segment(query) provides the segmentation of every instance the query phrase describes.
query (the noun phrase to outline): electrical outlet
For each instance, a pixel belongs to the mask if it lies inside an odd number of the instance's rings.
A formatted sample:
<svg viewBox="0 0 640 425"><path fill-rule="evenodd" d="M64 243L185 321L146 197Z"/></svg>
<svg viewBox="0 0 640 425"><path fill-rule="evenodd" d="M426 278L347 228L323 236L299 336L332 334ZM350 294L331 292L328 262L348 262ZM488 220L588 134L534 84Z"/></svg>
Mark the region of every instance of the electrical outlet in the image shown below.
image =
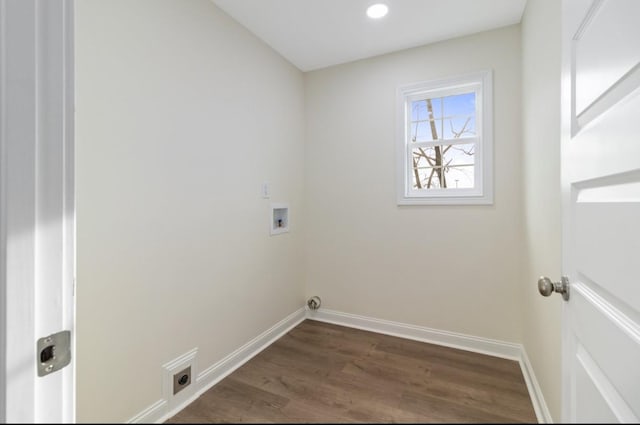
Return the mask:
<svg viewBox="0 0 640 425"><path fill-rule="evenodd" d="M191 381L191 366L190 366L173 375L173 393L174 395L190 385Z"/></svg>

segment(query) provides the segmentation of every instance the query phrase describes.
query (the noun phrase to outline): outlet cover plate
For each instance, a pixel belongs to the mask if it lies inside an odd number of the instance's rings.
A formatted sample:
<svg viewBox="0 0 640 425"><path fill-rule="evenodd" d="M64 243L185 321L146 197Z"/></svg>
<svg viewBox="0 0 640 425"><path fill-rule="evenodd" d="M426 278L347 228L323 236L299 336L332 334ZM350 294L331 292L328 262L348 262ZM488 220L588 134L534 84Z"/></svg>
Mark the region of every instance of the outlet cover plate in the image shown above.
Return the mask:
<svg viewBox="0 0 640 425"><path fill-rule="evenodd" d="M191 384L191 366L188 367L173 375L173 394L176 394L187 387ZM182 377L186 376L186 380Z"/></svg>
<svg viewBox="0 0 640 425"><path fill-rule="evenodd" d="M198 386L197 374L198 374L197 348L194 348L162 366L163 370L163 385L162 390L163 398L167 403L167 410L171 411L186 402L189 398L195 394ZM182 385L180 391L174 392L174 382L177 374L179 379L189 367L190 367L190 374L189 385Z"/></svg>

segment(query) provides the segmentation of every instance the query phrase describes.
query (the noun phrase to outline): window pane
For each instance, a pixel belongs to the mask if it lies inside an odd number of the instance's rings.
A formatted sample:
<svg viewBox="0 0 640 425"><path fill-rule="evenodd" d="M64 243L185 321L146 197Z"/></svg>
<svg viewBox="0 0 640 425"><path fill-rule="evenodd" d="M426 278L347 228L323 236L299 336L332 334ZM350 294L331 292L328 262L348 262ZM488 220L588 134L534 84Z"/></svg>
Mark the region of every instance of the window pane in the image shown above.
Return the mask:
<svg viewBox="0 0 640 425"><path fill-rule="evenodd" d="M430 167L428 168L413 169L413 189L435 189L440 188L439 184L439 178L435 171L436 169Z"/></svg>
<svg viewBox="0 0 640 425"><path fill-rule="evenodd" d="M467 188L474 188L474 182L475 166L468 166L466 167L447 167L445 173L447 185L448 188L460 188L458 189Z"/></svg>
<svg viewBox="0 0 640 425"><path fill-rule="evenodd" d="M476 136L475 129L475 116L455 116L444 120L444 126L443 139L453 139L474 137Z"/></svg>
<svg viewBox="0 0 640 425"><path fill-rule="evenodd" d="M409 139L414 142L421 142L432 141L441 139L442 120L437 120L433 121L426 121L414 123L411 124L411 134L409 135Z"/></svg>
<svg viewBox="0 0 640 425"><path fill-rule="evenodd" d="M442 102L442 98L434 98L430 100L432 108L433 117L436 119L442 118L443 111Z"/></svg>
<svg viewBox="0 0 640 425"><path fill-rule="evenodd" d="M476 103L475 92L445 97L443 100L444 112L444 117L450 117L460 115L475 115L476 108L475 101Z"/></svg>
<svg viewBox="0 0 640 425"><path fill-rule="evenodd" d="M412 171L413 189L474 188L475 156L475 144L464 144L413 149Z"/></svg>
<svg viewBox="0 0 640 425"><path fill-rule="evenodd" d="M424 101L414 101L412 102L411 103L411 121L413 122L417 121L421 119L426 119L427 115L426 110L426 102Z"/></svg>
<svg viewBox="0 0 640 425"><path fill-rule="evenodd" d="M436 119L442 118L443 111L442 100L441 98L436 98L434 99L427 99L416 101L411 102L411 121L417 121L431 119L433 118ZM432 114L430 115L428 105L430 101Z"/></svg>
<svg viewBox="0 0 640 425"><path fill-rule="evenodd" d="M433 166L435 163L433 158L435 158L435 147L427 147L423 148L413 149L413 166L419 168L424 168Z"/></svg>
<svg viewBox="0 0 640 425"><path fill-rule="evenodd" d="M460 166L475 165L475 144L464 144L462 145L455 145L443 146L442 149L443 162L445 166Z"/></svg>

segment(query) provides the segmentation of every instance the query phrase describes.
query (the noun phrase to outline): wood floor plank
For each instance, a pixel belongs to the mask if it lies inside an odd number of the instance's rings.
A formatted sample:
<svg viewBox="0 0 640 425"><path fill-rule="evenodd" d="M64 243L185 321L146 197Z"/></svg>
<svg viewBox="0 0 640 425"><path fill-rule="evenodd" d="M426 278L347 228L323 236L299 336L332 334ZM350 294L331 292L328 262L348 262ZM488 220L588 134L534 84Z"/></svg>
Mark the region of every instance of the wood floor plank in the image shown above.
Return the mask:
<svg viewBox="0 0 640 425"><path fill-rule="evenodd" d="M400 406L402 410L424 417L424 421L432 423L436 422L440 423L444 422L453 423L509 423L514 422L511 418L507 418L500 415L473 408L463 406L452 400L445 400L414 392L408 391L403 394L402 401Z"/></svg>
<svg viewBox="0 0 640 425"><path fill-rule="evenodd" d="M390 337L385 339L376 345L376 350L388 353L396 354L417 359L428 359L430 363L453 366L457 368L477 372L486 372L490 374L503 376L506 375L513 377L520 376L520 368L516 362L506 360L502 361L491 356L475 355L469 355L468 351L410 340Z"/></svg>
<svg viewBox="0 0 640 425"><path fill-rule="evenodd" d="M465 351L308 320L299 325L205 393L167 422L173 423L479 423L535 422L536 418L519 366L517 362Z"/></svg>

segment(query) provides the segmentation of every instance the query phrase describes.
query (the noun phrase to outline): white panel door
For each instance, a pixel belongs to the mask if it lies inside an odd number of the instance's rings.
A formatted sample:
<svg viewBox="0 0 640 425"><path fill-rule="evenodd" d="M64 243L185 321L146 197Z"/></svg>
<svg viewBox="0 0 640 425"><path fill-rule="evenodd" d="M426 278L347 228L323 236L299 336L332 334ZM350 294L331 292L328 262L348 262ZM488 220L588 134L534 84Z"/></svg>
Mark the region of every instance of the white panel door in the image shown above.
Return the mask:
<svg viewBox="0 0 640 425"><path fill-rule="evenodd" d="M0 0L0 237L2 257L0 261L0 309L2 316L0 346L0 422L72 422L74 418L74 379L73 361L64 369L51 368L46 376L38 376L38 365L47 368L52 360L42 361L37 348L38 339L64 330L71 331L73 344L74 312L73 288L75 257L75 246L73 118L73 5L71 0ZM61 343L50 355L61 359Z"/></svg>
<svg viewBox="0 0 640 425"><path fill-rule="evenodd" d="M640 418L640 23L640 0L565 0L563 4L562 141L563 237L563 271L571 281L569 301L563 305L563 422L638 422Z"/></svg>

